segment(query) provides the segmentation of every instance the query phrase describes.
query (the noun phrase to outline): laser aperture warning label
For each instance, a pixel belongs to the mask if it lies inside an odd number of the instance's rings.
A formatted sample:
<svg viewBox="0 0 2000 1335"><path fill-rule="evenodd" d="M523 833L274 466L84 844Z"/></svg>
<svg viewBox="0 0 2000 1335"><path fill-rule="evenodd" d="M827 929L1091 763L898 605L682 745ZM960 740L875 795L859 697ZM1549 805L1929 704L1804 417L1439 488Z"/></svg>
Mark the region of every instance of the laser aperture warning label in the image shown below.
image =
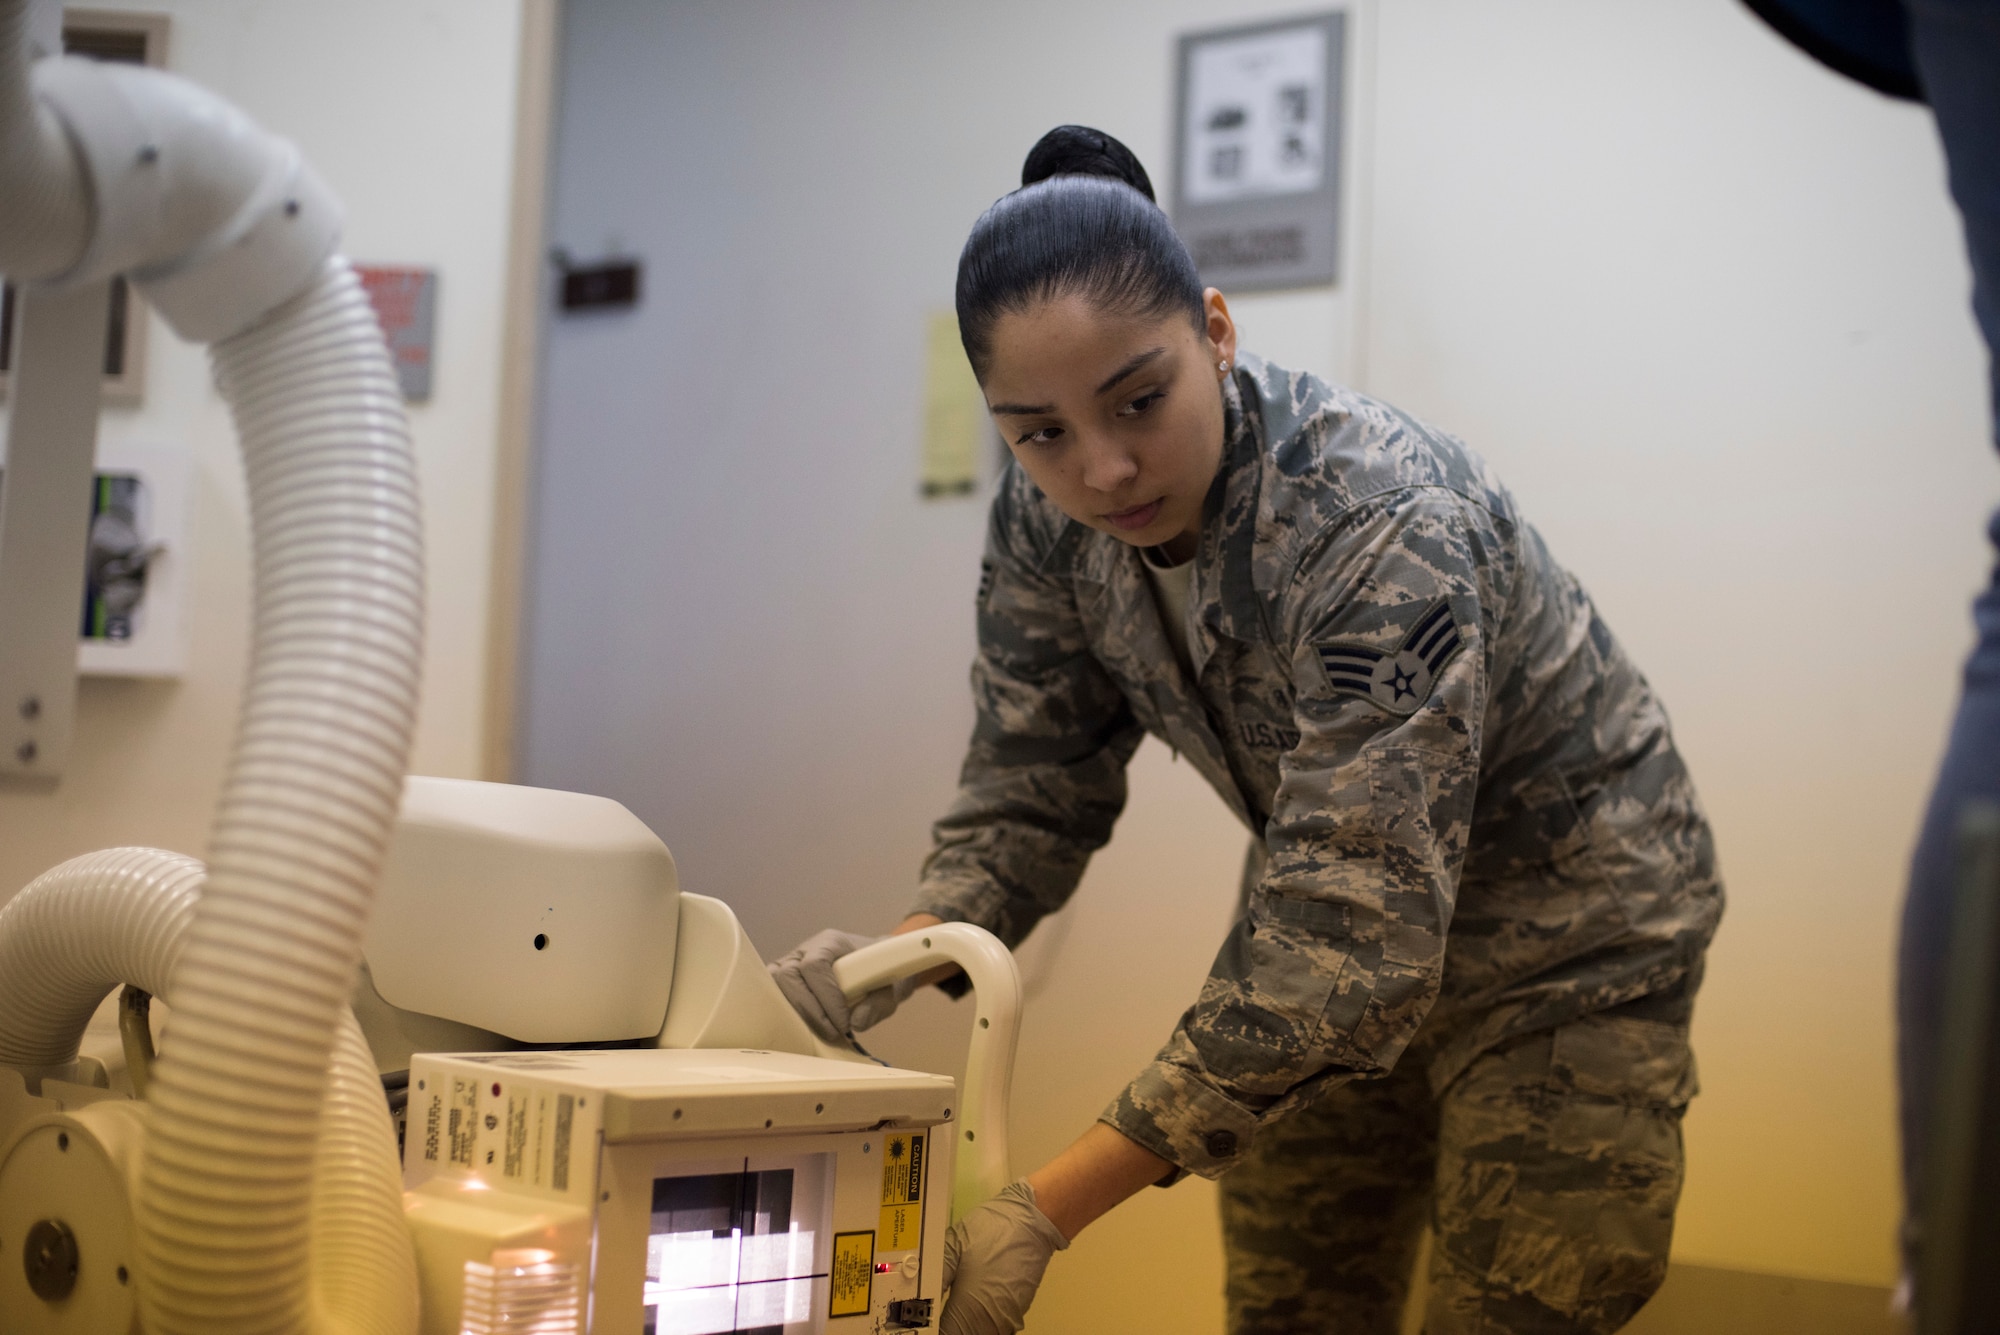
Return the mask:
<svg viewBox="0 0 2000 1335"><path fill-rule="evenodd" d="M923 1199L925 1137L920 1134L891 1134L884 1139L883 1184L878 1231L879 1249L884 1252L915 1250L920 1246L923 1222Z"/></svg>

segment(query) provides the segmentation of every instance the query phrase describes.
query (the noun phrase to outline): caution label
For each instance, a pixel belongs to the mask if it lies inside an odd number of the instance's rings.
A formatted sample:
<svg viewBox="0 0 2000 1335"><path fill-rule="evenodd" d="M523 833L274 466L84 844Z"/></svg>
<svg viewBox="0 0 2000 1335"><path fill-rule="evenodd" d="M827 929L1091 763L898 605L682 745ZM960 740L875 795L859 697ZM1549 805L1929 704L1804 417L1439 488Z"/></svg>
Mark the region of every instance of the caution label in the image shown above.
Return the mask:
<svg viewBox="0 0 2000 1335"><path fill-rule="evenodd" d="M916 1250L920 1245L923 1221L923 1194L925 1137L920 1134L892 1134L885 1138L882 1200L878 1226L879 1248L885 1252Z"/></svg>
<svg viewBox="0 0 2000 1335"><path fill-rule="evenodd" d="M830 1299L829 1316L834 1318L868 1314L871 1310L875 1235L866 1231L835 1234L830 1279Z"/></svg>

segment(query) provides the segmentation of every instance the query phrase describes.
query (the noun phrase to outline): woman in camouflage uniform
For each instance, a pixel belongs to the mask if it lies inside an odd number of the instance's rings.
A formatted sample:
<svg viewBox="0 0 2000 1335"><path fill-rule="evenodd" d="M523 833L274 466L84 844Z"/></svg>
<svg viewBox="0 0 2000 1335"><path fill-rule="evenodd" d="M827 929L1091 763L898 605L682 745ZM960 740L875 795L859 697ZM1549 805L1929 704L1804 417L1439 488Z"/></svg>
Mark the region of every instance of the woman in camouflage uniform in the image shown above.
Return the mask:
<svg viewBox="0 0 2000 1335"><path fill-rule="evenodd" d="M994 501L979 601L978 720L954 805L939 825L907 931L945 920L973 921L1014 945L1068 897L1123 806L1126 763L1148 731L1191 761L1255 835L1241 913L1199 995L1161 1051L1071 1148L954 1227L945 1333L1017 1330L1052 1252L1126 1195L1191 1172L1221 1179L1231 1331L1396 1331L1423 1224L1432 1227L1428 1333L1615 1331L1660 1284L1682 1175L1681 1114L1696 1085L1687 1022L1722 900L1708 827L1653 692L1487 467L1462 444L1381 403L1239 353L1225 299L1204 288L1131 153L1098 132L1063 126L1035 146L1020 189L978 220L959 264L958 311L967 352L1014 457ZM838 1041L894 1004L879 993L847 1013L830 962L862 939L825 932L772 968L814 1027Z"/></svg>

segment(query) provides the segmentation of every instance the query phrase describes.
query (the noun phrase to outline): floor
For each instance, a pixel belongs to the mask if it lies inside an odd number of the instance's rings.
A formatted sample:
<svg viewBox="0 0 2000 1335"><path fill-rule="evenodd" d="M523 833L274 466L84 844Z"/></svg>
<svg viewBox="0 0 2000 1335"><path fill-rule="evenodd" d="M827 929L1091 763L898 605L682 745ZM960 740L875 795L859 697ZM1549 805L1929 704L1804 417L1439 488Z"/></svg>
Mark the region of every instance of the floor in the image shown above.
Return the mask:
<svg viewBox="0 0 2000 1335"><path fill-rule="evenodd" d="M1889 1310L1889 1289L1687 1265L1675 1265L1660 1292L1625 1330L1625 1335L1906 1335L1908 1324Z"/></svg>
<svg viewBox="0 0 2000 1335"><path fill-rule="evenodd" d="M1693 1265L1671 1265L1666 1282L1637 1318L1625 1327L1622 1335L1909 1335L1909 1323L1891 1312L1889 1289ZM1421 1295L1417 1293L1405 1318L1401 1335L1421 1335ZM1425 1256L1420 1256L1416 1272L1421 1276L1425 1267Z"/></svg>

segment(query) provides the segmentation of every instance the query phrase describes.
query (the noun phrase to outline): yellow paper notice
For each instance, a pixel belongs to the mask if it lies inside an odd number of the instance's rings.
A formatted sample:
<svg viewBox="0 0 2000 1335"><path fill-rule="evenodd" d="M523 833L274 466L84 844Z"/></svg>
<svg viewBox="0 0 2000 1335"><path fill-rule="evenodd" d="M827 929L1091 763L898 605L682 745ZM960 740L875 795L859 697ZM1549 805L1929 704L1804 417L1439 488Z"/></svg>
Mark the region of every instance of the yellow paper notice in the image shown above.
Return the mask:
<svg viewBox="0 0 2000 1335"><path fill-rule="evenodd" d="M989 429L984 399L961 345L954 312L934 312L927 318L925 404L921 491L926 499L971 494L977 487L980 449Z"/></svg>
<svg viewBox="0 0 2000 1335"><path fill-rule="evenodd" d="M866 1231L835 1234L831 1269L829 1318L869 1314L871 1307L875 1235Z"/></svg>
<svg viewBox="0 0 2000 1335"><path fill-rule="evenodd" d="M895 1134L885 1138L882 1200L878 1230L878 1247L884 1253L918 1249L922 1231L925 1137L919 1134Z"/></svg>

